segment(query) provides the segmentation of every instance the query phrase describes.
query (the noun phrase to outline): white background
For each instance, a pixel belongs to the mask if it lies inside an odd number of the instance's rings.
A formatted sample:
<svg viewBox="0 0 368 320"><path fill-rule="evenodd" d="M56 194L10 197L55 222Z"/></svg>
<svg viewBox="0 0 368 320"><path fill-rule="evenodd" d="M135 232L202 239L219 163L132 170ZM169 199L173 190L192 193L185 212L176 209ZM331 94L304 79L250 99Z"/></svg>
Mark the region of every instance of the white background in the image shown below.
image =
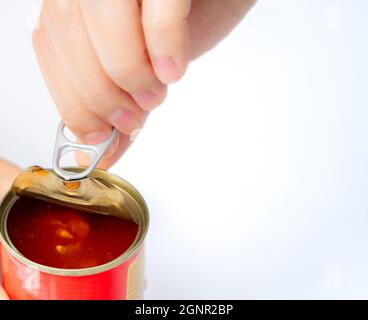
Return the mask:
<svg viewBox="0 0 368 320"><path fill-rule="evenodd" d="M153 299L177 298L368 298L367 254L368 240L368 118L367 61L368 1L286 0L261 0L232 34L216 49L192 64L185 78L171 88L166 103L152 114L145 128L135 143L112 171L128 180L139 189L147 201L151 215L151 225L146 244L146 273L148 284L145 297ZM0 155L23 167L35 164L50 166L56 128L59 118L40 75L31 46L31 24L39 1L18 0L1 4L0 19L1 58L0 146Z"/></svg>

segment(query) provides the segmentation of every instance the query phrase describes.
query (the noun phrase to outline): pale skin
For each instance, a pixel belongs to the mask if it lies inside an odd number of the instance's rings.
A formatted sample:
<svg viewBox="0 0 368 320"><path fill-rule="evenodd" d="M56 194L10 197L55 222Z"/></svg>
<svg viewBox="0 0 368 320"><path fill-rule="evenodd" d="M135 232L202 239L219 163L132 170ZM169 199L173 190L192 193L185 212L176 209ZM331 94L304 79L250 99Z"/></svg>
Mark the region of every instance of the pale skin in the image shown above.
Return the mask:
<svg viewBox="0 0 368 320"><path fill-rule="evenodd" d="M99 165L106 170L117 161L130 145L132 139L143 126L149 113L163 102L167 94L167 86L179 80L184 75L189 63L218 44L240 21L256 0L87 0L44 0L39 21L39 27L34 30L33 43L39 65L47 85L59 112L67 126L82 143L93 144L101 142L108 137L113 127L118 128L119 136ZM80 165L87 164L88 158L79 155L78 160Z"/></svg>
<svg viewBox="0 0 368 320"><path fill-rule="evenodd" d="M1 176L0 183L0 202L1 204L1 200L6 193L9 189L12 183L21 170L16 166L0 158L0 178ZM0 300L8 299L8 297L6 293L2 287L0 285ZM0 271L0 276L1 274L1 269Z"/></svg>
<svg viewBox="0 0 368 320"><path fill-rule="evenodd" d="M166 98L168 86L176 82L183 77L191 61L197 58L217 45L242 19L257 0L43 0L39 22L33 33L33 44L39 66L51 95L62 118L66 125L82 143L95 144L106 140L114 127L120 133L98 166L107 169L113 165L127 149L136 135L143 127L149 113L161 104ZM1 160L0 165L0 176L6 172L7 165L13 167L9 179L1 180L0 193L8 188L17 168ZM77 158L80 165L88 165L88 158L80 153ZM7 296L0 287L0 299Z"/></svg>

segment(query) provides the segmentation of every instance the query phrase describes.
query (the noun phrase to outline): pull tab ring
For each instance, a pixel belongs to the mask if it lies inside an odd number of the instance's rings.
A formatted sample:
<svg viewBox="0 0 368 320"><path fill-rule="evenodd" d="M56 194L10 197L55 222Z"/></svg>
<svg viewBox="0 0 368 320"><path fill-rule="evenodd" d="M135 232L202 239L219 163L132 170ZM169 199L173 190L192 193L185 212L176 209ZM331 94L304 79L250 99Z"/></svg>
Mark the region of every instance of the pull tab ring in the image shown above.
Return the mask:
<svg viewBox="0 0 368 320"><path fill-rule="evenodd" d="M65 180L69 181L76 180L80 180L86 178L95 168L103 156L107 149L114 140L117 134L117 130L114 128L109 138L105 141L99 144L95 145L88 145L76 143L67 139L64 133L65 124L62 120L58 127L54 150L53 161L53 169L58 176ZM64 155L73 151L83 151L87 153L91 156L92 161L89 167L83 171L77 173L64 170L60 165L60 161Z"/></svg>

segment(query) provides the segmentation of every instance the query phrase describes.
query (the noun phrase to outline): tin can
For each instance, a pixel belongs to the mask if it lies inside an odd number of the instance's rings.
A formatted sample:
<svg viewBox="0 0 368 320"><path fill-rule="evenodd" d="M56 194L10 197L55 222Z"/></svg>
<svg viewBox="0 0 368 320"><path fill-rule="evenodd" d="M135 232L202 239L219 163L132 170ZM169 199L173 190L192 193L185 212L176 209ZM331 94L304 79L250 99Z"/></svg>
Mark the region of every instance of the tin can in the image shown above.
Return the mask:
<svg viewBox="0 0 368 320"><path fill-rule="evenodd" d="M137 190L124 180L105 171L96 169L85 179L79 181L67 182L60 178L51 170L38 167L31 167L20 174L14 182L10 190L4 198L0 206L0 258L4 288L11 299L96 300L109 300L142 299L144 286L143 263L143 242L147 232L149 219L147 207L144 200ZM136 238L127 251L113 261L94 267L82 269L63 269L50 267L36 263L26 258L15 248L10 239L7 230L7 218L13 205L22 196L28 196L84 211L111 215L134 221L138 226L138 232ZM81 172L84 168L67 168L74 172Z"/></svg>

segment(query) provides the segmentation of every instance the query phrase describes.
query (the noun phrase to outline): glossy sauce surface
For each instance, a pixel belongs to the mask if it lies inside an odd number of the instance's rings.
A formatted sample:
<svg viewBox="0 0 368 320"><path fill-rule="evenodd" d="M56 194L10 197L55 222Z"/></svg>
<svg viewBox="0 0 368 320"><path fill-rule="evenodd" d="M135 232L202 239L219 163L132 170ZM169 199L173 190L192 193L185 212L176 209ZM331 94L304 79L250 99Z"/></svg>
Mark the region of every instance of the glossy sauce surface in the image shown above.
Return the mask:
<svg viewBox="0 0 368 320"><path fill-rule="evenodd" d="M97 266L113 260L125 252L133 242L138 232L138 227L135 223L115 217L94 213L84 212L28 197L21 197L14 204L8 216L7 227L10 239L19 252L27 258L37 263L56 268L77 269Z"/></svg>

